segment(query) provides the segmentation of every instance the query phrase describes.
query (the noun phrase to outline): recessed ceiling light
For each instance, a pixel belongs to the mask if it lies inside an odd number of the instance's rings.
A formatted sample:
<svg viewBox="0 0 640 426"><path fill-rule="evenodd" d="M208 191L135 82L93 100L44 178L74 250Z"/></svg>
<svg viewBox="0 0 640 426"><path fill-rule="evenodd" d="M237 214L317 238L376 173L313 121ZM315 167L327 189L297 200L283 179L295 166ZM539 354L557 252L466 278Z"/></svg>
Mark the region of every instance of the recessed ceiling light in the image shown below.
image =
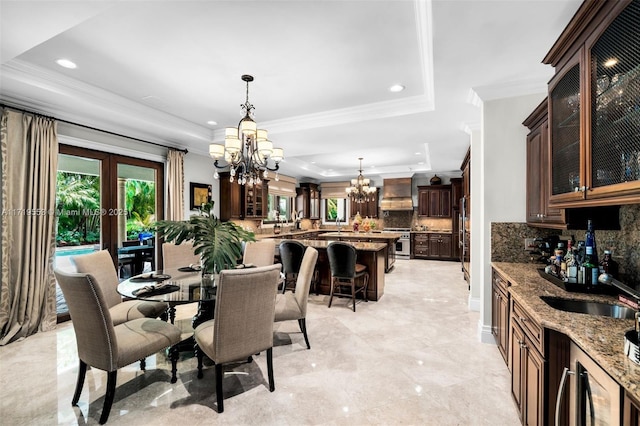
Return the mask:
<svg viewBox="0 0 640 426"><path fill-rule="evenodd" d="M398 84L396 84L389 87L389 91L394 92L400 92L404 90L405 88L405 86Z"/></svg>
<svg viewBox="0 0 640 426"><path fill-rule="evenodd" d="M618 62L618 60L614 58L610 58L604 62L604 66L607 67L611 67L617 64Z"/></svg>
<svg viewBox="0 0 640 426"><path fill-rule="evenodd" d="M67 59L58 59L56 62L57 64L61 66L69 69L73 69L77 68L77 65L73 62Z"/></svg>
<svg viewBox="0 0 640 426"><path fill-rule="evenodd" d="M207 124L214 126L218 124L217 122L213 120L209 120L208 122L207 120Z"/></svg>
<svg viewBox="0 0 640 426"><path fill-rule="evenodd" d="M415 152L415 155L420 155L423 153L419 152Z"/></svg>

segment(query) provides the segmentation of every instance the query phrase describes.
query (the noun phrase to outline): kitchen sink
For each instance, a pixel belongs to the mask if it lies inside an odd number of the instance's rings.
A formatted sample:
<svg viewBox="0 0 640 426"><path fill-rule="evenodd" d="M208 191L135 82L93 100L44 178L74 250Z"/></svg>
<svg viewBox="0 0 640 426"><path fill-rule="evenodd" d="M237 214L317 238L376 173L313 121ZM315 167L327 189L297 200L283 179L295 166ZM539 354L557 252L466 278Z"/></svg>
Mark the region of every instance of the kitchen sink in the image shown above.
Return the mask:
<svg viewBox="0 0 640 426"><path fill-rule="evenodd" d="M600 302L582 300L566 299L557 297L545 296L540 296L541 299L554 309L556 309L568 312L581 313L593 315L603 316L620 319L635 319L635 310L619 305Z"/></svg>

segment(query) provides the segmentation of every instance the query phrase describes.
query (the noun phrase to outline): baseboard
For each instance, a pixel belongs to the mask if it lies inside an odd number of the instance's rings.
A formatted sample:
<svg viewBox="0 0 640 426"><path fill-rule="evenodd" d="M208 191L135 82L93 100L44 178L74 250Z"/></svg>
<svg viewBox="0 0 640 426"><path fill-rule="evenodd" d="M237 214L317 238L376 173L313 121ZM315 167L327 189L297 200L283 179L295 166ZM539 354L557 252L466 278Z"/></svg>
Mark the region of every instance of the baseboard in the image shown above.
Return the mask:
<svg viewBox="0 0 640 426"><path fill-rule="evenodd" d="M478 321L478 329L480 337L480 341L483 343L493 344L497 343L492 333L492 330L490 325L483 325L481 321Z"/></svg>
<svg viewBox="0 0 640 426"><path fill-rule="evenodd" d="M470 311L472 311L479 312L480 310L481 305L481 301L479 298L475 298L470 295L469 296L468 303L468 307Z"/></svg>

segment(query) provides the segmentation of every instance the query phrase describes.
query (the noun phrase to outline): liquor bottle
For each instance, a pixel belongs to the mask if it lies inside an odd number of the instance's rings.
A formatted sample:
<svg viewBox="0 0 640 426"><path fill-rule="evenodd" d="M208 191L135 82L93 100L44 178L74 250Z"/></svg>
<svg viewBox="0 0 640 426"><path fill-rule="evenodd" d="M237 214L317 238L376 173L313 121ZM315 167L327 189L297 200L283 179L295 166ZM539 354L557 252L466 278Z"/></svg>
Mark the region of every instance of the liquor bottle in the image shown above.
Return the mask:
<svg viewBox="0 0 640 426"><path fill-rule="evenodd" d="M600 263L600 273L606 273L611 274L614 278L617 277L618 271L618 264L612 259L610 250L605 250L603 259Z"/></svg>
<svg viewBox="0 0 640 426"><path fill-rule="evenodd" d="M595 234L593 228L592 220L589 218L587 225L587 231L585 237L585 255L591 254L591 260L595 265L599 265L597 251Z"/></svg>
<svg viewBox="0 0 640 426"><path fill-rule="evenodd" d="M593 260L592 254L590 252L590 246L586 246L586 251L585 260L582 265L583 270L584 284L587 285L598 285L599 267Z"/></svg>
<svg viewBox="0 0 640 426"><path fill-rule="evenodd" d="M577 282L577 264L575 256L575 252L576 248L572 246L572 241L568 239L567 246L567 251L563 259L562 263L565 267L566 272L565 274L566 280L573 283Z"/></svg>

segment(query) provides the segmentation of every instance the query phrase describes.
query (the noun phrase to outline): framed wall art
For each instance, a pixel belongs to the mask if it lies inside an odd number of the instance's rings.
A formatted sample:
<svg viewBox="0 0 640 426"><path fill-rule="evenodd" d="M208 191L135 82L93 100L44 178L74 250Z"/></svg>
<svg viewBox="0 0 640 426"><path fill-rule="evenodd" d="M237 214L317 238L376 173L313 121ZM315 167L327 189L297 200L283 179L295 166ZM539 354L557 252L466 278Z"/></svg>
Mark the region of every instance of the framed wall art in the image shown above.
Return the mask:
<svg viewBox="0 0 640 426"><path fill-rule="evenodd" d="M204 204L211 202L212 198L212 185L190 182L190 209L193 210L201 209Z"/></svg>

